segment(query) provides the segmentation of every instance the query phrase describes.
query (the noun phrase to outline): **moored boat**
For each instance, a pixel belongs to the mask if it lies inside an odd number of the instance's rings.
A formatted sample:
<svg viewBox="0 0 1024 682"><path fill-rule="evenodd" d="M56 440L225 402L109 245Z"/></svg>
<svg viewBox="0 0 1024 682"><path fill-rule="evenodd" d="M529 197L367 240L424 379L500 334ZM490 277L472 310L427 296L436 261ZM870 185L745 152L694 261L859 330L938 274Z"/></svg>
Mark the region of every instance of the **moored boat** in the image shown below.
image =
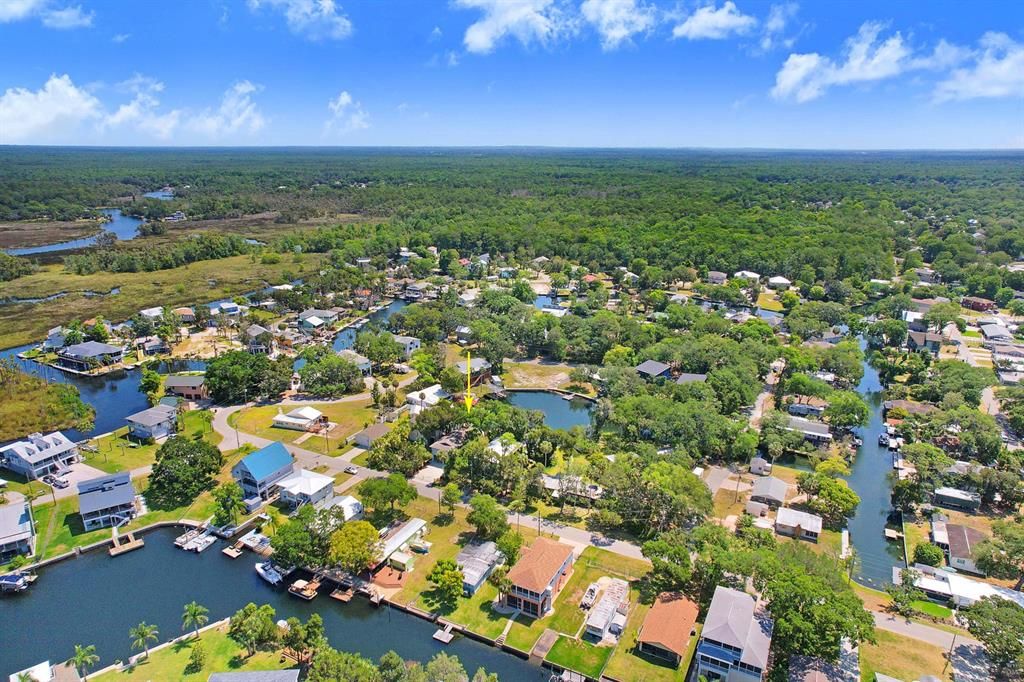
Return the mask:
<svg viewBox="0 0 1024 682"><path fill-rule="evenodd" d="M263 579L272 585L279 585L283 580L283 578L279 572L273 567L272 563L268 561L255 564L256 571Z"/></svg>

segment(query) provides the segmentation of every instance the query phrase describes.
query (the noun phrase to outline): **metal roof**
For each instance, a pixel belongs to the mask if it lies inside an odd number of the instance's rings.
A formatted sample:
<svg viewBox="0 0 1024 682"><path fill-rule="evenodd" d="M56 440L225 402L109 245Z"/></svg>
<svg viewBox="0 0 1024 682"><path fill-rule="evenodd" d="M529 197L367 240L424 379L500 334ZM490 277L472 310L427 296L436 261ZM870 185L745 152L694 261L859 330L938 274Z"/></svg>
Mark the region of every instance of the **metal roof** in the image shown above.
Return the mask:
<svg viewBox="0 0 1024 682"><path fill-rule="evenodd" d="M281 442L274 442L243 458L240 463L244 466L255 480L260 481L268 477L281 469L292 465L292 457Z"/></svg>
<svg viewBox="0 0 1024 682"><path fill-rule="evenodd" d="M131 504L136 496L128 471L83 481L78 484L79 502L79 510L81 514L85 514L113 507Z"/></svg>

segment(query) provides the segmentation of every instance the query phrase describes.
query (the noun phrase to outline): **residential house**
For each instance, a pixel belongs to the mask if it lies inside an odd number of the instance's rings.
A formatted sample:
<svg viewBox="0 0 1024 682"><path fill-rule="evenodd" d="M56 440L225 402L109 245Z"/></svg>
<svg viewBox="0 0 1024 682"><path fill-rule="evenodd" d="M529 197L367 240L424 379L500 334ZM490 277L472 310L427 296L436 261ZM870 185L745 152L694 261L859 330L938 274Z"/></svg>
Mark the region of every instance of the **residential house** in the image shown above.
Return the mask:
<svg viewBox="0 0 1024 682"><path fill-rule="evenodd" d="M352 300L355 307L360 310L368 310L378 302L379 297L372 289L366 288L358 288L352 291Z"/></svg>
<svg viewBox="0 0 1024 682"><path fill-rule="evenodd" d="M333 497L327 502L326 507L333 509L341 509L342 515L344 521L359 520L363 518L364 510L362 503L357 499L349 494L341 497Z"/></svg>
<svg viewBox="0 0 1024 682"><path fill-rule="evenodd" d="M580 477L559 474L555 477L542 472L541 483L545 490L556 500L564 496L575 499L579 502L587 504L600 499L604 493L603 487L594 483L589 483Z"/></svg>
<svg viewBox="0 0 1024 682"><path fill-rule="evenodd" d="M922 564L915 564L911 567L916 575L914 583L928 598L949 603L958 608L968 608L981 599L987 597L1002 597L1024 608L1024 593L1008 588L977 580L948 569L933 567ZM897 566L893 567L892 580L893 584L902 584L905 568Z"/></svg>
<svg viewBox="0 0 1024 682"><path fill-rule="evenodd" d="M715 285L724 285L727 281L728 278L726 273L718 271L708 271L706 278L707 283Z"/></svg>
<svg viewBox="0 0 1024 682"><path fill-rule="evenodd" d="M797 395L790 397L787 409L789 414L799 416L808 416L821 417L829 404L827 400L814 396Z"/></svg>
<svg viewBox="0 0 1024 682"><path fill-rule="evenodd" d="M675 383L681 385L692 383L701 383L706 382L707 376L706 374L696 373L682 373L675 379Z"/></svg>
<svg viewBox="0 0 1024 682"><path fill-rule="evenodd" d="M351 363L356 366L359 371L365 376L370 376L372 372L372 365L369 359L353 350L349 349L344 349L337 352L338 356Z"/></svg>
<svg viewBox="0 0 1024 682"><path fill-rule="evenodd" d="M827 424L821 422L809 420L801 417L791 416L788 423L787 430L796 431L802 434L805 439L813 443L822 443L831 441L833 437Z"/></svg>
<svg viewBox="0 0 1024 682"><path fill-rule="evenodd" d="M529 547L523 550L519 559L509 572L507 576L512 586L505 596L505 605L513 609L518 609L533 617L541 617L550 611L557 595L571 574L574 558L573 547L544 537L538 537Z"/></svg>
<svg viewBox="0 0 1024 682"><path fill-rule="evenodd" d="M373 260L369 257L360 257L356 259L356 265L361 269L366 270L370 269Z"/></svg>
<svg viewBox="0 0 1024 682"><path fill-rule="evenodd" d="M741 270L734 273L734 278L739 279L745 280L749 283L755 284L759 283L760 279L760 275L756 272Z"/></svg>
<svg viewBox="0 0 1024 682"><path fill-rule="evenodd" d="M417 391L410 391L406 396L406 401L412 408L413 414L417 414L424 409L435 406L444 400L448 399L450 396L438 383Z"/></svg>
<svg viewBox="0 0 1024 682"><path fill-rule="evenodd" d="M311 308L301 312L298 317L300 325L311 318L317 318L321 324L316 325L312 328L317 328L324 325L331 325L338 321L338 313L332 310L327 310Z"/></svg>
<svg viewBox="0 0 1024 682"><path fill-rule="evenodd" d="M129 427L129 437L145 441L165 439L177 431L177 410L174 406L162 405L157 405L126 417Z"/></svg>
<svg viewBox="0 0 1024 682"><path fill-rule="evenodd" d="M772 470L772 464L767 460L761 457L755 456L750 460L749 469L751 474L762 476L770 475Z"/></svg>
<svg viewBox="0 0 1024 682"><path fill-rule="evenodd" d="M406 551L410 545L420 540L427 531L427 523L423 519L412 518L400 526L392 530L382 538L382 547L376 567L386 564L400 571L412 570L414 557L410 552Z"/></svg>
<svg viewBox="0 0 1024 682"><path fill-rule="evenodd" d="M475 306L479 297L480 293L479 289L469 289L459 295L457 303L462 307L471 308Z"/></svg>
<svg viewBox="0 0 1024 682"><path fill-rule="evenodd" d="M986 572L977 567L975 551L980 544L989 538L985 533L972 527L960 524L950 524L946 523L947 553L949 565L954 569L984 576Z"/></svg>
<svg viewBox="0 0 1024 682"><path fill-rule="evenodd" d="M158 306L141 310L139 314L140 316L155 322L162 320L164 307Z"/></svg>
<svg viewBox="0 0 1024 682"><path fill-rule="evenodd" d="M933 497L933 502L938 505L954 509L969 511L975 511L980 508L981 502L981 498L979 494L951 487L939 487L934 490Z"/></svg>
<svg viewBox="0 0 1024 682"><path fill-rule="evenodd" d="M421 340L415 337L402 335L393 335L393 340L401 345L403 349L403 357L408 360L421 346Z"/></svg>
<svg viewBox="0 0 1024 682"><path fill-rule="evenodd" d="M785 503L788 491L788 484L783 480L772 476L768 476L756 480L753 485L750 500L763 503L773 508L781 507Z"/></svg>
<svg viewBox="0 0 1024 682"><path fill-rule="evenodd" d="M975 296L966 296L961 299L961 305L964 307L977 312L988 312L997 310L997 306L993 301L983 298Z"/></svg>
<svg viewBox="0 0 1024 682"><path fill-rule="evenodd" d="M665 592L658 595L653 605L646 615L641 625L636 638L637 646L640 652L668 661L674 667L678 666L686 654L691 639L695 632L695 627L699 609L697 604L679 592Z"/></svg>
<svg viewBox="0 0 1024 682"><path fill-rule="evenodd" d="M916 277L918 282L924 284L938 284L941 280L940 275L930 268L924 267L916 268L913 272Z"/></svg>
<svg viewBox="0 0 1024 682"><path fill-rule="evenodd" d="M980 330L986 343L1008 343L1013 341L1013 336L1007 327L1001 325L991 324L980 326Z"/></svg>
<svg viewBox="0 0 1024 682"><path fill-rule="evenodd" d="M5 563L18 555L33 555L35 551L35 534L29 502L23 500L18 502L0 506L0 563Z"/></svg>
<svg viewBox="0 0 1024 682"><path fill-rule="evenodd" d="M334 478L326 475L300 468L287 477L280 480L277 484L280 490L280 500L293 508L308 504L318 508L330 502L334 496Z"/></svg>
<svg viewBox="0 0 1024 682"><path fill-rule="evenodd" d="M610 634L616 636L621 634L625 625L628 606L629 585L626 581L619 578L610 578L607 582L602 594L589 610L584 625L584 633L593 639L600 641Z"/></svg>
<svg viewBox="0 0 1024 682"><path fill-rule="evenodd" d="M820 657L800 656L791 656L789 660L788 682L860 682L861 678L859 651L848 639L843 639L838 658L835 662L826 661ZM876 674L874 682L887 682L894 679Z"/></svg>
<svg viewBox="0 0 1024 682"><path fill-rule="evenodd" d="M446 459L447 453L462 446L468 440L469 432L469 428L461 428L443 436L430 444L429 449L434 460L440 462Z"/></svg>
<svg viewBox="0 0 1024 682"><path fill-rule="evenodd" d="M696 675L704 676L708 681L721 680L732 682L753 682L762 680L768 661L772 629L772 622L759 608L754 598L744 592L721 586L717 586L705 618L705 622L696 651Z"/></svg>
<svg viewBox="0 0 1024 682"><path fill-rule="evenodd" d="M57 354L57 363L64 367L79 371L86 371L97 367L113 365L122 361L124 350L121 346L93 341L87 341L60 349Z"/></svg>
<svg viewBox="0 0 1024 682"><path fill-rule="evenodd" d="M135 517L137 511L136 494L128 471L121 472L84 481L78 484L79 511L85 530L89 531L108 526L117 526Z"/></svg>
<svg viewBox="0 0 1024 682"><path fill-rule="evenodd" d="M366 449L370 448L376 440L390 432L391 426L386 423L374 423L353 436L353 441L356 446Z"/></svg>
<svg viewBox="0 0 1024 682"><path fill-rule="evenodd" d="M668 364L653 360L647 360L635 367L636 372L644 379L656 379L667 378L670 376L671 368Z"/></svg>
<svg viewBox="0 0 1024 682"><path fill-rule="evenodd" d="M468 371L471 385L475 386L488 381L491 379L492 366L490 362L480 357L472 357L468 364L465 360L455 363L455 368L461 376L466 376Z"/></svg>
<svg viewBox="0 0 1024 682"><path fill-rule="evenodd" d="M774 276L769 278L768 283L768 287L774 290L781 291L788 290L792 284L790 280L782 276Z"/></svg>
<svg viewBox="0 0 1024 682"><path fill-rule="evenodd" d="M457 343L464 345L471 343L473 334L471 328L465 325L460 325L456 327L455 332Z"/></svg>
<svg viewBox="0 0 1024 682"><path fill-rule="evenodd" d="M787 507L783 507L778 510L776 517L775 529L778 534L800 539L808 540L816 543L822 531L822 518L816 515Z"/></svg>
<svg viewBox="0 0 1024 682"><path fill-rule="evenodd" d="M265 500L269 499L276 488L278 482L292 474L294 467L292 456L281 442L274 442L242 458L232 469L232 476L241 487L246 498Z"/></svg>
<svg viewBox="0 0 1024 682"><path fill-rule="evenodd" d="M278 414L273 417L272 423L274 427L300 431L314 431L327 424L327 418L318 410L309 405L298 407L286 413L279 408Z"/></svg>
<svg viewBox="0 0 1024 682"><path fill-rule="evenodd" d="M209 393L205 385L205 375L171 375L166 378L164 384L165 393L178 396L186 400L197 401L205 400L209 398Z"/></svg>
<svg viewBox="0 0 1024 682"><path fill-rule="evenodd" d="M80 460L79 450L76 444L59 431L45 435L38 433L30 434L25 440L12 443L0 449L0 461L7 468L31 480L36 480L48 474L64 472L72 464Z"/></svg>
<svg viewBox="0 0 1024 682"><path fill-rule="evenodd" d="M938 355L943 340L942 335L934 332L909 331L907 337L907 349L913 352L924 350L934 355Z"/></svg>
<svg viewBox="0 0 1024 682"><path fill-rule="evenodd" d="M902 312L902 319L907 324L909 331L915 331L926 332L929 328L929 324L924 318L924 312L907 310Z"/></svg>
<svg viewBox="0 0 1024 682"><path fill-rule="evenodd" d="M465 545L456 556L455 560L463 574L463 592L466 597L472 596L480 588L496 567L504 558L493 541L485 541L483 542L471 542Z"/></svg>
<svg viewBox="0 0 1024 682"><path fill-rule="evenodd" d="M54 350L63 348L66 342L65 331L62 326L57 326L49 330L46 338L43 343L43 350Z"/></svg>
<svg viewBox="0 0 1024 682"><path fill-rule="evenodd" d="M193 324L196 320L195 310L192 307L183 306L174 309L172 312L182 324Z"/></svg>
<svg viewBox="0 0 1024 682"><path fill-rule="evenodd" d="M171 349L166 342L158 336L153 335L141 337L135 339L133 344L135 348L147 356L152 356L169 353Z"/></svg>
<svg viewBox="0 0 1024 682"><path fill-rule="evenodd" d="M270 355L275 349L275 340L271 331L257 324L253 324L246 328L245 333L245 338L248 352L255 355Z"/></svg>
<svg viewBox="0 0 1024 682"><path fill-rule="evenodd" d="M908 400L898 399L900 400L890 400L884 401L883 406L885 412L887 416L890 411L902 411L909 415L927 415L939 409L931 404Z"/></svg>

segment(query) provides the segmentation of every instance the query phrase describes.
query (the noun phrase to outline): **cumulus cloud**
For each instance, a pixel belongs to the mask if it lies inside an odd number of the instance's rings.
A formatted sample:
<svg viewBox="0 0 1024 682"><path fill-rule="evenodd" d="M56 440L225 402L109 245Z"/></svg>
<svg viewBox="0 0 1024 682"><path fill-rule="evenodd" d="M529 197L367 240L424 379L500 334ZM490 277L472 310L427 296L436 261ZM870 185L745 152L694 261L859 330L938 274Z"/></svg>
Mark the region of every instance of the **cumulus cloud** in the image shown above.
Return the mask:
<svg viewBox="0 0 1024 682"><path fill-rule="evenodd" d="M253 134L258 132L266 125L266 120L251 95L259 92L262 88L245 79L232 85L224 94L218 108L206 110L192 117L188 124L190 129L209 137L218 137L244 133Z"/></svg>
<svg viewBox="0 0 1024 682"><path fill-rule="evenodd" d="M645 5L637 0L585 0L580 8L583 18L597 30L601 37L602 49L613 50L630 40L633 35L649 31L657 22L656 11L653 6Z"/></svg>
<svg viewBox="0 0 1024 682"><path fill-rule="evenodd" d="M40 12L47 4L46 0L0 0L0 22L11 22L26 19Z"/></svg>
<svg viewBox="0 0 1024 682"><path fill-rule="evenodd" d="M947 78L938 84L933 96L937 101L962 100L981 98L1017 97L1024 96L1024 43L1018 43L1004 33L990 32L984 35L979 42L979 50L969 65L954 69Z"/></svg>
<svg viewBox="0 0 1024 682"><path fill-rule="evenodd" d="M294 33L313 41L329 39L340 40L349 37L353 30L352 23L333 0L248 0L249 7L253 10L266 6L284 14L289 29Z"/></svg>
<svg viewBox="0 0 1024 682"><path fill-rule="evenodd" d="M178 128L183 113L177 109L162 113L159 110L160 102L156 95L164 90L163 83L151 77L136 74L131 78L118 84L118 89L129 92L134 95L131 101L121 105L111 114L104 118L101 126L103 130L121 127L130 127L146 135L164 141L171 139Z"/></svg>
<svg viewBox="0 0 1024 682"><path fill-rule="evenodd" d="M781 44L787 47L791 47L794 39L785 35L788 24L795 18L800 6L795 2L788 2L783 4L772 5L762 27L762 32L759 44L760 49L766 52Z"/></svg>
<svg viewBox="0 0 1024 682"><path fill-rule="evenodd" d="M354 99L348 91L341 91L337 96L328 102L329 118L325 124L325 132L334 132L347 133L368 128L370 125L369 116L360 103Z"/></svg>
<svg viewBox="0 0 1024 682"><path fill-rule="evenodd" d="M92 25L94 15L92 11L85 12L79 4L78 6L70 6L60 9L56 9L45 11L42 15L42 22L46 27L63 30L88 27Z"/></svg>
<svg viewBox="0 0 1024 682"><path fill-rule="evenodd" d="M718 9L715 4L709 4L698 9L681 23L675 26L673 30L673 37L691 40L706 39L724 39L735 34L747 34L758 24L757 19L752 16L743 14L732 0L728 0Z"/></svg>
<svg viewBox="0 0 1024 682"><path fill-rule="evenodd" d="M818 98L832 86L878 81L895 76L912 67L911 56L912 52L898 31L881 41L879 37L884 25L878 22L866 22L860 28L857 34L845 41L842 60L838 62L817 53L791 54L776 75L776 82L770 94L777 99L792 99L798 102L805 102Z"/></svg>
<svg viewBox="0 0 1024 682"><path fill-rule="evenodd" d="M555 0L455 0L455 5L462 8L481 10L484 16L468 27L463 38L467 51L484 54L492 52L498 43L507 37L511 37L526 45L533 43L548 44L561 36L574 30L574 23L570 17Z"/></svg>
<svg viewBox="0 0 1024 682"><path fill-rule="evenodd" d="M98 99L85 90L76 86L68 74L60 75L52 74L40 90L33 91L25 88L10 88L0 95L0 143L35 143L51 141L60 138L62 133L71 133L84 122L100 118L102 107Z"/></svg>

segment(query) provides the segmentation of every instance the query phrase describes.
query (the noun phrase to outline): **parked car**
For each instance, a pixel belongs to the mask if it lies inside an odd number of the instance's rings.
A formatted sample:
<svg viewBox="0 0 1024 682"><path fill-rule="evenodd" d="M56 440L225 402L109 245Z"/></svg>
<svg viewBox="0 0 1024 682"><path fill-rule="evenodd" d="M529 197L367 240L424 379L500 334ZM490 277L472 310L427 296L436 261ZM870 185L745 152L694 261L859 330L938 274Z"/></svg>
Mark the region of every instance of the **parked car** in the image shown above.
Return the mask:
<svg viewBox="0 0 1024 682"><path fill-rule="evenodd" d="M354 475L358 473L358 469L355 465L350 465L346 467L345 466L344 471L345 473Z"/></svg>
<svg viewBox="0 0 1024 682"><path fill-rule="evenodd" d="M70 485L66 480L58 478L54 478L53 483L57 488L62 489L66 488Z"/></svg>

